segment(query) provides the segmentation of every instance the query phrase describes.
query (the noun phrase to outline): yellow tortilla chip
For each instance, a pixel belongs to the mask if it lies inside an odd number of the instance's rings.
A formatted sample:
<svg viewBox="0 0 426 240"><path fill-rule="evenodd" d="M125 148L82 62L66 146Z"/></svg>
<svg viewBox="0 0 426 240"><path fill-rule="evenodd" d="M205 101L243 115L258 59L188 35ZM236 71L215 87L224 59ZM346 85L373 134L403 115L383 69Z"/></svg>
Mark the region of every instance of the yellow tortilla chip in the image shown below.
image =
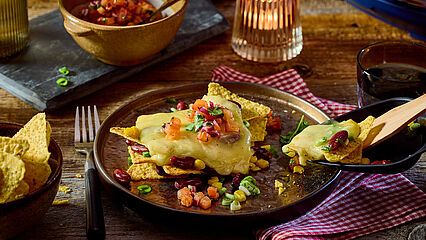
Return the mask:
<svg viewBox="0 0 426 240"><path fill-rule="evenodd" d="M29 161L24 159L24 162L26 170L24 178L24 180L28 183L30 192L34 191L40 187L45 183L46 183L51 173L51 169L49 165L50 164L37 162Z"/></svg>
<svg viewBox="0 0 426 240"><path fill-rule="evenodd" d="M131 177L132 181L138 181L142 179L161 179L166 178L166 177L159 175L156 170L156 164L148 162L146 163L133 164L127 171Z"/></svg>
<svg viewBox="0 0 426 240"><path fill-rule="evenodd" d="M360 127L361 128L360 133L358 137L359 138L363 141L367 138L368 135L371 130L373 123L375 119L373 116L370 116L358 124Z"/></svg>
<svg viewBox="0 0 426 240"><path fill-rule="evenodd" d="M207 96L220 96L228 100L231 100L239 103L241 106L242 119L246 121L267 115L271 110L270 108L264 105L240 97L236 94L231 93L231 92L222 86L217 83L210 83L208 86L208 91Z"/></svg>
<svg viewBox="0 0 426 240"><path fill-rule="evenodd" d="M141 154L133 151L129 145L128 150L133 164L144 163L148 162L155 163L155 160L152 159L148 157L145 157Z"/></svg>
<svg viewBox="0 0 426 240"><path fill-rule="evenodd" d="M198 170L188 169L182 169L170 166L171 165L164 165L163 168L165 173L169 174L170 175L175 176L191 174L202 174L203 172Z"/></svg>
<svg viewBox="0 0 426 240"><path fill-rule="evenodd" d="M112 127L111 129L110 127L110 132L116 134L125 138L134 142L136 142L142 145L144 145L140 142L139 138L135 138L127 135L125 133L125 129L127 128L116 127Z"/></svg>
<svg viewBox="0 0 426 240"><path fill-rule="evenodd" d="M355 138L355 140L353 141L349 141L348 145L343 147L340 147L330 152L324 152L324 155L327 161L334 162L338 162L340 161L349 155L358 148L362 143L362 142L359 138Z"/></svg>
<svg viewBox="0 0 426 240"><path fill-rule="evenodd" d="M251 140L252 142L259 141L263 141L265 137L267 134L266 128L267 122L267 118L263 117L257 117L259 118L255 118L248 121L250 125L248 128L252 136L251 135Z"/></svg>
<svg viewBox="0 0 426 240"><path fill-rule="evenodd" d="M21 139L14 139L7 137L0 137L0 151L12 154L18 156L23 156L30 146L27 140Z"/></svg>
<svg viewBox="0 0 426 240"><path fill-rule="evenodd" d="M340 161L341 162L347 164L361 164L362 160L362 145L361 143L358 147L347 156Z"/></svg>
<svg viewBox="0 0 426 240"><path fill-rule="evenodd" d="M8 201L13 201L21 198L25 195L29 193L29 186L25 181L21 181L18 186L9 197Z"/></svg>
<svg viewBox="0 0 426 240"><path fill-rule="evenodd" d="M0 189L0 204L8 200L10 196L19 185L24 177L25 171L25 166L22 160L16 156L8 153L0 152L0 170L2 173L2 179Z"/></svg>
<svg viewBox="0 0 426 240"><path fill-rule="evenodd" d="M45 113L39 113L32 118L28 123L13 136L13 139L22 139L27 140L30 146L28 151L24 154L23 158L27 160L42 163L47 163L50 156L50 151L49 153L48 148L50 141L51 128L49 123L47 122Z"/></svg>

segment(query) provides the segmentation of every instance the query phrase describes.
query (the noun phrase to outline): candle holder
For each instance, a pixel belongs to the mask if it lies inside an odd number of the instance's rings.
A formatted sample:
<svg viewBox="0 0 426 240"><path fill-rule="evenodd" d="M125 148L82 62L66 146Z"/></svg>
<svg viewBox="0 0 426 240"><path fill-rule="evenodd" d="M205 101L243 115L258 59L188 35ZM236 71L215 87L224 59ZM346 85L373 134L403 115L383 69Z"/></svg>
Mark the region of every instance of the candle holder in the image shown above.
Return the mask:
<svg viewBox="0 0 426 240"><path fill-rule="evenodd" d="M12 55L22 50L27 46L29 36L28 31L28 19L27 0L0 0L0 57L7 57Z"/></svg>
<svg viewBox="0 0 426 240"><path fill-rule="evenodd" d="M232 48L238 55L246 59L258 62L279 62L288 60L294 58L301 52L303 45L302 31L300 19L300 5L299 0L236 0L236 6L232 37Z"/></svg>

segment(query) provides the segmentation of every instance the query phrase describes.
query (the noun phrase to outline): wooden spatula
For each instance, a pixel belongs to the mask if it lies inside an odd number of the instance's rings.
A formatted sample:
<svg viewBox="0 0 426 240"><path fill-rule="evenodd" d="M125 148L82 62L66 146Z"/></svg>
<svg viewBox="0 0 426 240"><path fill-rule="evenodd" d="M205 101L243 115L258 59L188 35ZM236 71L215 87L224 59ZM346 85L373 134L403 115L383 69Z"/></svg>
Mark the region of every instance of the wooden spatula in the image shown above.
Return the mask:
<svg viewBox="0 0 426 240"><path fill-rule="evenodd" d="M372 128L368 136L364 142L363 147L365 149L369 148L389 138L394 135L403 128L409 123L421 115L426 111L426 93L424 95L396 108L394 108L379 117L374 120Z"/></svg>

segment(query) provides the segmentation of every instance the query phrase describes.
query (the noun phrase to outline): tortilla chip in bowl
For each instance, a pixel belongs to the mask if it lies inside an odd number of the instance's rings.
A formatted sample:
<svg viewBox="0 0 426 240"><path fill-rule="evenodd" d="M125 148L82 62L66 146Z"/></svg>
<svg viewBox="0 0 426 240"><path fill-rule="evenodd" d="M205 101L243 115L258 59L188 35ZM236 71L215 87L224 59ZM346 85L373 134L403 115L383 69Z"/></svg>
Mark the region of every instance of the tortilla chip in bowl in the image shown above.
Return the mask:
<svg viewBox="0 0 426 240"><path fill-rule="evenodd" d="M28 142L23 135L15 139L16 133L24 128L22 124L12 123L0 122L0 136L2 136L2 141L0 141L0 163L0 183L1 188L7 184L9 193L4 190L0 194L0 239L5 239L13 237L25 230L37 224L47 211L51 205L57 193L61 177L63 160L61 150L58 144L52 139L46 140L50 156L45 163L41 163L33 162L27 158L22 159L23 152L28 153ZM38 130L34 130L31 135L37 135ZM43 176L46 179L40 179L39 176ZM46 130L51 128L46 126ZM50 131L48 134L50 139Z"/></svg>

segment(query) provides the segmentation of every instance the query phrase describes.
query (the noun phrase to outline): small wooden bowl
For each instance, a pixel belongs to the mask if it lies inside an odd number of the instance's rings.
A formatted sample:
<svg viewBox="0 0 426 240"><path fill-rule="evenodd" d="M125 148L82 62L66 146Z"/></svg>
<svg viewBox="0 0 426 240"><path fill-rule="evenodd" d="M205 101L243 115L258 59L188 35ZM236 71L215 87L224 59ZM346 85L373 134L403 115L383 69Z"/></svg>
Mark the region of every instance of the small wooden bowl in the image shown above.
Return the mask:
<svg viewBox="0 0 426 240"><path fill-rule="evenodd" d="M80 47L103 62L108 64L120 66L129 66L139 64L146 61L166 47L174 38L183 20L184 14L189 0L181 0L172 6L174 13L162 19L150 23L131 26L109 26L97 24L85 21L76 17L72 13L74 9L82 4L91 2L88 0L59 0L59 6L64 22L64 27Z"/></svg>
<svg viewBox="0 0 426 240"><path fill-rule="evenodd" d="M26 195L22 198L14 201L4 203L0 203L0 239L5 239L13 237L17 235L26 229L37 224L47 211L52 204L57 193L59 185L61 179L63 159L61 149L54 139L51 139L49 147L49 151L51 152L51 157L48 163L50 166L52 171L46 183L37 190ZM15 123L10 123L0 122L0 136L13 136L23 125Z"/></svg>

